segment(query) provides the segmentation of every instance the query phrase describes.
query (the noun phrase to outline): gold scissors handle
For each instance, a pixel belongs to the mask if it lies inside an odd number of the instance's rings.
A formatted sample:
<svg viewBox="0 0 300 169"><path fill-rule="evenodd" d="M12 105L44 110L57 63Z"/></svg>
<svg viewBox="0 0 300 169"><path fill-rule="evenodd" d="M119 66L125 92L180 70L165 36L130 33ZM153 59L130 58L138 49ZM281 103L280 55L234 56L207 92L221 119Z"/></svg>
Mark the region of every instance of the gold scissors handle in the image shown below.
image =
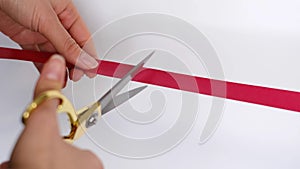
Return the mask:
<svg viewBox="0 0 300 169"><path fill-rule="evenodd" d="M23 114L22 119L23 123L26 124L27 119L28 119L33 111L42 103L48 100L53 99L57 99L61 100L57 108L57 113L66 113L68 116L70 121L70 125L71 129L68 135L62 137L68 142L71 143L78 138L85 132L86 128L87 127L84 127L86 119L90 116L89 115L93 113L94 112L88 112L90 109L90 107L86 106L76 112L70 101L60 92L56 90L49 90L42 93L37 97L34 99L32 103L28 105L28 106ZM100 108L100 105L93 104L92 106L97 106ZM95 107L93 110L97 109L97 107Z"/></svg>

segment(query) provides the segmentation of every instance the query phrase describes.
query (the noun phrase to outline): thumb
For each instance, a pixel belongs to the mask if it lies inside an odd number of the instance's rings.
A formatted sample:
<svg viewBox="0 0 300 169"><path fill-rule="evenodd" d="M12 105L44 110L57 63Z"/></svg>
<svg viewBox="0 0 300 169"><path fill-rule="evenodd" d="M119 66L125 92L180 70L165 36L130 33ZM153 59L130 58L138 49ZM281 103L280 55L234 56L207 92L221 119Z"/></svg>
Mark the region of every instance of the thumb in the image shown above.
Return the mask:
<svg viewBox="0 0 300 169"><path fill-rule="evenodd" d="M38 80L35 90L34 97L36 97L43 92L47 91L48 90L61 90L61 89L63 86L65 78L65 72L66 70L65 61L63 57L59 55L55 54L49 60L44 66L41 72L40 78Z"/></svg>
<svg viewBox="0 0 300 169"><path fill-rule="evenodd" d="M53 153L57 152L57 147L62 141L62 140L59 134L59 129L56 116L56 110L59 102L58 99L51 99L45 101L39 105L31 113L29 118L27 119L25 127L18 140L11 156L10 162L2 164L0 169L7 167L7 164L9 164L8 168L46 168L41 166L49 165L54 159ZM60 90L63 85L65 73L65 61L62 57L58 55L53 55L49 60L44 66L41 72L40 78L38 80L35 91L35 97L41 93L47 90ZM34 156L34 159L31 158Z"/></svg>
<svg viewBox="0 0 300 169"><path fill-rule="evenodd" d="M31 131L40 137L43 135L53 133L56 135L58 131L59 133L57 121L56 114L57 107L59 102L58 99L52 99L44 102L37 107L31 114L29 118L26 123L25 131ZM48 90L56 90L60 91L63 86L64 82L66 66L65 68L65 61L62 56L57 55L53 55L49 60L44 66L42 71L40 77L37 82L34 95L35 99L39 94Z"/></svg>

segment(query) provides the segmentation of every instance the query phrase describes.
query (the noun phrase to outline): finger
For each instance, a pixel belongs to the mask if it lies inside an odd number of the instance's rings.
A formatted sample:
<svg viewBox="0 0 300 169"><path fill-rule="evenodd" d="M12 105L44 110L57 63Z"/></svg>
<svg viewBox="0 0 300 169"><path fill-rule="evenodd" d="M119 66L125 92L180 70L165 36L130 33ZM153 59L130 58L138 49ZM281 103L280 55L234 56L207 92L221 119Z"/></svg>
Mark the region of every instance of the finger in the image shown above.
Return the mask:
<svg viewBox="0 0 300 169"><path fill-rule="evenodd" d="M53 43L52 45L48 40L47 42L41 43L38 44L39 50L42 51L53 52L51 53L57 52L54 46L53 47Z"/></svg>
<svg viewBox="0 0 300 169"><path fill-rule="evenodd" d="M96 77L97 74L96 71L91 71L93 72L86 71L85 73L89 78L93 78Z"/></svg>
<svg viewBox="0 0 300 169"><path fill-rule="evenodd" d="M95 46L94 47L94 43L92 39L89 39L86 43L83 48L84 50L90 52L91 54L94 58L98 59L98 57ZM85 71L84 72L89 78L93 78L96 77L98 68L97 66L96 68ZM99 62L97 59L97 61L99 66Z"/></svg>
<svg viewBox="0 0 300 169"><path fill-rule="evenodd" d="M56 54L55 56L54 54L44 66L39 79L36 86L34 95L35 97L45 91L50 90L60 90L62 87L64 83L65 75L65 63L64 59L60 56Z"/></svg>
<svg viewBox="0 0 300 169"><path fill-rule="evenodd" d="M40 51L38 45L34 44L24 45L20 44L20 46L23 48L21 49L30 50Z"/></svg>
<svg viewBox="0 0 300 169"><path fill-rule="evenodd" d="M84 50L93 57L97 59L98 58L95 46L93 40L91 39L91 35L84 22L80 16L76 8L73 3L70 3L64 11L59 14L59 17L61 21L65 28L69 31L71 35L76 41L83 49ZM96 76L95 72L88 71L84 71L84 72L88 77L92 78Z"/></svg>
<svg viewBox="0 0 300 169"><path fill-rule="evenodd" d="M0 165L0 169L9 169L9 162L5 162Z"/></svg>
<svg viewBox="0 0 300 169"><path fill-rule="evenodd" d="M41 72L44 65L45 64L39 63L34 63L35 66L39 72L40 73ZM66 71L63 87L61 88L65 88L67 84L68 80L68 69L66 69Z"/></svg>
<svg viewBox="0 0 300 169"><path fill-rule="evenodd" d="M71 79L76 82L77 81L81 79L81 78L84 74L85 73L81 70L77 68L73 68L75 69L70 70L70 74L69 75L70 79Z"/></svg>
<svg viewBox="0 0 300 169"><path fill-rule="evenodd" d="M25 133L34 137L47 137L54 136L59 137L59 131L56 114L56 110L59 102L58 99L53 99L46 101L39 105L31 114L29 118L26 123ZM65 62L62 56L57 55L53 55L49 60L44 66L41 72L41 74L36 85L34 97L36 98L39 94L48 90L60 90L64 84L65 72Z"/></svg>
<svg viewBox="0 0 300 169"><path fill-rule="evenodd" d="M56 49L54 47L49 41L44 41L46 42L33 42L27 45L25 44L19 43L20 46L24 49L28 50L43 51L53 53L57 53ZM28 36L30 36L29 34Z"/></svg>
<svg viewBox="0 0 300 169"><path fill-rule="evenodd" d="M40 31L45 35L54 46L60 54L61 53L67 60L67 61L73 64L82 69L92 69L97 67L98 66L98 62L91 56L86 52L80 48L78 44L71 36L61 23L55 13L48 17L46 21L42 22L40 27Z"/></svg>
<svg viewBox="0 0 300 169"><path fill-rule="evenodd" d="M14 41L21 45L29 45L34 44L43 43L47 41L47 39L40 34L40 33L32 31L26 28L20 24L15 21L5 13L4 12L0 10L0 16L1 20L0 24L1 32L2 32L9 37Z"/></svg>
<svg viewBox="0 0 300 169"><path fill-rule="evenodd" d="M97 55L95 47L93 42L91 39L91 34L86 26L86 25L80 15L76 8L72 2L71 2L61 11L56 11L60 13L59 14L58 16L60 20L63 25L68 31L74 39L79 45L81 47L89 54L95 58L98 58Z"/></svg>

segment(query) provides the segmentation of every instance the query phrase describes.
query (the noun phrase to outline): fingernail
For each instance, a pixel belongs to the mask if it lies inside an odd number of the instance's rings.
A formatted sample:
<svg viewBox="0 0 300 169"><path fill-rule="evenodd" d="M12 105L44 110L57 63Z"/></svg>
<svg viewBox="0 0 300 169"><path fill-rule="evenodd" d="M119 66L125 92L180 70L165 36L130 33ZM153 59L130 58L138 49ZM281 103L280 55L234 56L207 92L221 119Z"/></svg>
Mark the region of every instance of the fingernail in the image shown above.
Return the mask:
<svg viewBox="0 0 300 169"><path fill-rule="evenodd" d="M63 77L64 79L64 73L61 73L65 71L65 61L63 57L59 55L55 54L56 55L53 55L47 63L47 65L45 65L44 70L45 77L50 80L54 80L58 81L62 80Z"/></svg>
<svg viewBox="0 0 300 169"><path fill-rule="evenodd" d="M98 66L98 62L94 58L84 51L82 51L81 55L79 57L79 61L86 65L87 67L87 69L92 69L97 67Z"/></svg>

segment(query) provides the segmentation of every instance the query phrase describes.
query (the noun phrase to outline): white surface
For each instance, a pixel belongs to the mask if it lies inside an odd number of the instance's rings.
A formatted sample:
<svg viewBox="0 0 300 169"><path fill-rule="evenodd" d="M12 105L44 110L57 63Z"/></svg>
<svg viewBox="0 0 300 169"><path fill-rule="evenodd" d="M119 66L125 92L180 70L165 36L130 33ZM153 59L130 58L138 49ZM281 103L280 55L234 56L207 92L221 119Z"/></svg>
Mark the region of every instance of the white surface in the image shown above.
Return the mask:
<svg viewBox="0 0 300 169"><path fill-rule="evenodd" d="M169 14L183 19L195 26L211 41L217 51L222 64L226 80L300 91L299 65L300 23L300 2L295 0L281 1L269 1L249 0L241 1L229 0L225 1L217 0L209 1L197 0L182 1L178 0L168 1L161 1L157 0L147 1L129 0L125 1L107 0L75 0L76 4L91 31L94 32L106 24L122 17L138 13L149 12L156 12ZM284 168L295 169L300 168L300 117L298 113L245 103L227 100L222 122L215 134L208 142L202 145L198 144L204 121L205 113L200 113L192 130L183 142L172 150L162 155L148 159L142 159L138 160L118 157L99 148L86 137L81 138L76 144L81 147L93 150L102 160L106 168L110 169L117 168L192 168L196 169L200 168L211 169L223 168L228 169L260 169L280 169ZM37 72L30 63L0 60L0 76L2 80L0 84L0 105L1 109L0 130L1 137L0 142L0 161L7 160L18 135L22 128L20 121L21 113L31 98L35 81L38 76ZM199 95L199 112L210 104L210 97ZM1 36L0 46L17 46Z"/></svg>

